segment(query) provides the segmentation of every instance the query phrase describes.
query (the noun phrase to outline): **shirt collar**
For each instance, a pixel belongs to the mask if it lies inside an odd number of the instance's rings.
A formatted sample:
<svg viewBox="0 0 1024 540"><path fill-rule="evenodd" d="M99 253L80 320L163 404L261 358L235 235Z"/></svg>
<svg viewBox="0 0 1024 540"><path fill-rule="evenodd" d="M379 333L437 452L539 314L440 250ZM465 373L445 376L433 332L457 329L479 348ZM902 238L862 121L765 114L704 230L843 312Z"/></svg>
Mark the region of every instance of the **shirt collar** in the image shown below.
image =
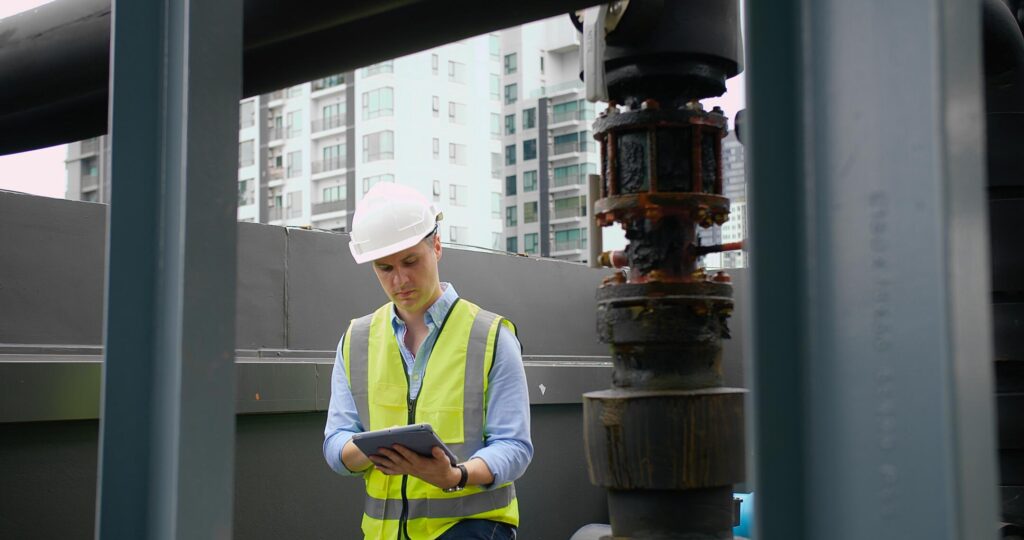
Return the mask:
<svg viewBox="0 0 1024 540"><path fill-rule="evenodd" d="M452 306L459 297L454 287L449 282L441 282L442 295L428 308L424 315L424 323L431 328L442 323ZM398 315L394 305L392 302L391 319L392 326L396 333L398 329L404 327L405 323Z"/></svg>

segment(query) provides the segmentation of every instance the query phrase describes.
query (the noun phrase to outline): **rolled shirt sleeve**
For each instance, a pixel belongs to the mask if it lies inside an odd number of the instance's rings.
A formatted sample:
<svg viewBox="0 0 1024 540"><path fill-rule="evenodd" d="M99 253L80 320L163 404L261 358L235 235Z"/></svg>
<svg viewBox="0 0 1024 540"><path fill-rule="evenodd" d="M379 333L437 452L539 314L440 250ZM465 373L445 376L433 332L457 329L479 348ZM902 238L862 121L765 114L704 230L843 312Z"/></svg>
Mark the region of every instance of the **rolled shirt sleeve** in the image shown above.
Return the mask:
<svg viewBox="0 0 1024 540"><path fill-rule="evenodd" d="M485 447L476 452L472 457L479 457L487 464L495 479L489 487L496 487L518 479L526 470L532 459L534 450L530 433L530 414L528 388L519 341L506 327L500 326L494 361L489 377L485 431Z"/></svg>
<svg viewBox="0 0 1024 540"><path fill-rule="evenodd" d="M337 348L334 366L331 377L331 395L324 435L323 453L326 461L332 470L339 474L349 476L357 476L363 473L350 471L343 463L341 459L341 450L354 434L364 431L359 419L355 402L351 392L345 372L343 352L344 335Z"/></svg>

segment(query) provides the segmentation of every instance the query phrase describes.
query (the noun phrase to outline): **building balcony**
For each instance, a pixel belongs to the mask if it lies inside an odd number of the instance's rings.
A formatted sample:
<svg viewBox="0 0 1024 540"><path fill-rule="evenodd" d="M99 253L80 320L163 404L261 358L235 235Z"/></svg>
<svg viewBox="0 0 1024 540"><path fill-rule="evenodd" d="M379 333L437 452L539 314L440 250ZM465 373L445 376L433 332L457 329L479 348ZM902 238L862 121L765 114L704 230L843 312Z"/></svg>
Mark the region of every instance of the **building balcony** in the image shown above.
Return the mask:
<svg viewBox="0 0 1024 540"><path fill-rule="evenodd" d="M583 175L577 174L561 176L554 176L552 183L552 188L577 188L580 186L585 184L587 178Z"/></svg>
<svg viewBox="0 0 1024 540"><path fill-rule="evenodd" d="M593 145L588 141L582 141L578 142L553 143L552 155L557 155L582 152L588 152L592 150Z"/></svg>
<svg viewBox="0 0 1024 540"><path fill-rule="evenodd" d="M580 207L572 207L574 208L554 209L552 213L552 219L568 219L585 217L585 214Z"/></svg>
<svg viewBox="0 0 1024 540"><path fill-rule="evenodd" d="M346 200L340 200L316 203L312 204L312 214L315 215L346 210Z"/></svg>
<svg viewBox="0 0 1024 540"><path fill-rule="evenodd" d="M583 110L559 112L552 114L551 125L568 122L577 122L593 120L594 116L593 111Z"/></svg>
<svg viewBox="0 0 1024 540"><path fill-rule="evenodd" d="M251 156L250 157L240 158L239 163L239 167L251 166L255 164L255 157Z"/></svg>
<svg viewBox="0 0 1024 540"><path fill-rule="evenodd" d="M317 91L333 88L339 88L345 84L346 82L344 75L338 74L312 81L311 85L312 91L316 92Z"/></svg>
<svg viewBox="0 0 1024 540"><path fill-rule="evenodd" d="M85 140L80 143L80 155L95 154L99 152L99 138L93 138Z"/></svg>
<svg viewBox="0 0 1024 540"><path fill-rule="evenodd" d="M327 117L314 119L312 123L312 133L316 133L332 129L343 127L346 125L346 115L336 115Z"/></svg>
<svg viewBox="0 0 1024 540"><path fill-rule="evenodd" d="M81 190L86 191L93 190L98 188L99 180L99 175L81 175Z"/></svg>
<svg viewBox="0 0 1024 540"><path fill-rule="evenodd" d="M581 239L561 241L554 241L553 243L552 254L558 253L569 252L586 249L586 239L581 238Z"/></svg>
<svg viewBox="0 0 1024 540"><path fill-rule="evenodd" d="M312 174L315 174L342 169L346 167L346 159L343 155L339 157L316 161L312 162Z"/></svg>
<svg viewBox="0 0 1024 540"><path fill-rule="evenodd" d="M283 90L277 90L279 91L272 92L269 96L269 101L273 101L280 100L284 99L285 95L285 91Z"/></svg>
<svg viewBox="0 0 1024 540"><path fill-rule="evenodd" d="M268 173L268 177L270 181L279 180L283 180L285 176L285 172L284 168L280 167L270 167L267 169Z"/></svg>
<svg viewBox="0 0 1024 540"><path fill-rule="evenodd" d="M280 207L272 207L268 209L268 221L277 221L283 219L284 208Z"/></svg>
<svg viewBox="0 0 1024 540"><path fill-rule="evenodd" d="M286 134L285 129L281 128L269 128L267 132L267 137L268 141L274 141L283 140Z"/></svg>

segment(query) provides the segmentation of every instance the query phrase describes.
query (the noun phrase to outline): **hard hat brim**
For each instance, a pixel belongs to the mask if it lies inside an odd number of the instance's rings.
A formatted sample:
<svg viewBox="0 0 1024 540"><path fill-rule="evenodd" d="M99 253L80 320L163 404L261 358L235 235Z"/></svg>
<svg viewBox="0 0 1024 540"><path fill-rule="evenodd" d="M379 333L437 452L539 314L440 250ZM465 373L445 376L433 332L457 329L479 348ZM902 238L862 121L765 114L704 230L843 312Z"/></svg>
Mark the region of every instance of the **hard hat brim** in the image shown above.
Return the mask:
<svg viewBox="0 0 1024 540"><path fill-rule="evenodd" d="M362 252L354 242L349 243L350 250L354 259L357 264L361 264L392 255L414 246L425 238L414 237L405 239L399 242L370 251Z"/></svg>

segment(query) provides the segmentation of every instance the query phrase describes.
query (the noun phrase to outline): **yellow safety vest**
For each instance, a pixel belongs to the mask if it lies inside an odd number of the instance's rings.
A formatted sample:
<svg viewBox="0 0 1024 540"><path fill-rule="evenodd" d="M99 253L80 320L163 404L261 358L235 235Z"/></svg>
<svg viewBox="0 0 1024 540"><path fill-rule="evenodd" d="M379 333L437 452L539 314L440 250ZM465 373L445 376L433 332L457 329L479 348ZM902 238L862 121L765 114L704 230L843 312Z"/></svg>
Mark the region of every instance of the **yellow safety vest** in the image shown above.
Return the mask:
<svg viewBox="0 0 1024 540"><path fill-rule="evenodd" d="M459 298L451 307L428 359L419 394L415 400L410 399L408 376L391 323L392 304L386 304L371 314L351 321L343 345L346 373L362 425L370 431L415 423L428 423L462 463L483 447L488 374L493 363L499 326L503 324L515 333L512 322ZM518 526L519 516L514 484L509 483L486 490L479 486L468 486L462 491L448 493L413 476L388 476L372 467L364 477L367 492L362 527L365 539L384 540L407 538L414 540L433 540L459 521L467 518L492 520Z"/></svg>

